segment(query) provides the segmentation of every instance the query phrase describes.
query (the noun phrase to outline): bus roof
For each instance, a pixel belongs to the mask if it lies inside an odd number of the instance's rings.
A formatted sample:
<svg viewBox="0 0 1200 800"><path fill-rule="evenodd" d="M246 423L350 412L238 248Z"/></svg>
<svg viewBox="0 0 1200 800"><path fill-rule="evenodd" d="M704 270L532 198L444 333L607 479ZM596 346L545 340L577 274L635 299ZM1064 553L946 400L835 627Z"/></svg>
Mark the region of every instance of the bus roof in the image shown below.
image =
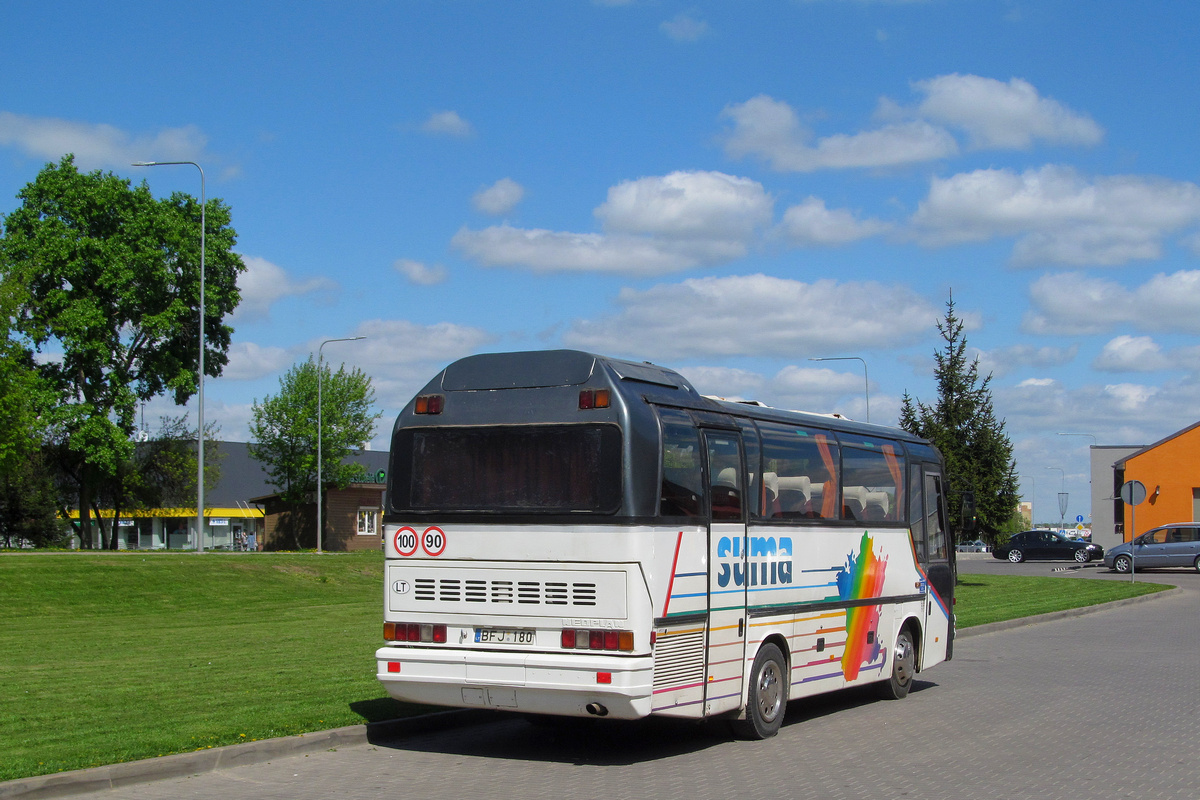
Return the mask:
<svg viewBox="0 0 1200 800"><path fill-rule="evenodd" d="M647 362L635 362L574 350L558 350L493 353L469 356L449 364L424 391L482 391L502 389L562 387L580 385L602 378L628 398L659 404L748 418L807 425L866 435L879 435L915 443L926 443L923 439L898 428L859 422L835 415L773 408L754 401L725 400L701 395L684 376L674 370Z"/></svg>

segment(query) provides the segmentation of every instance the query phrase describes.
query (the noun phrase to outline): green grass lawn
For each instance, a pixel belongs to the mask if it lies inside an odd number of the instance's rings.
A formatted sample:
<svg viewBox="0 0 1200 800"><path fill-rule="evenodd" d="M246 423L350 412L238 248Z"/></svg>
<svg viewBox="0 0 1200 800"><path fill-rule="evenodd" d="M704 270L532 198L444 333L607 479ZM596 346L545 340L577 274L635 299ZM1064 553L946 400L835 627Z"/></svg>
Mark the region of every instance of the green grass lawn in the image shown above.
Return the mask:
<svg viewBox="0 0 1200 800"><path fill-rule="evenodd" d="M382 554L94 553L0 553L0 604L5 619L0 631L0 781L404 716L426 709L390 701L376 680L373 653L382 640ZM956 610L962 627L1096 603L1163 588L1152 584L1030 577L963 575Z"/></svg>
<svg viewBox="0 0 1200 800"><path fill-rule="evenodd" d="M120 553L6 554L0 557L0 604L5 617L0 633L0 780L130 760L403 716L418 709L389 700L375 677L374 651L382 639L382 554L377 552L354 554L266 554Z"/></svg>
<svg viewBox="0 0 1200 800"><path fill-rule="evenodd" d="M960 628L1082 607L1148 594L1171 588L1163 585L1141 582L1072 579L1064 576L1049 577L967 574L960 574L956 592L957 602L955 608L957 624Z"/></svg>

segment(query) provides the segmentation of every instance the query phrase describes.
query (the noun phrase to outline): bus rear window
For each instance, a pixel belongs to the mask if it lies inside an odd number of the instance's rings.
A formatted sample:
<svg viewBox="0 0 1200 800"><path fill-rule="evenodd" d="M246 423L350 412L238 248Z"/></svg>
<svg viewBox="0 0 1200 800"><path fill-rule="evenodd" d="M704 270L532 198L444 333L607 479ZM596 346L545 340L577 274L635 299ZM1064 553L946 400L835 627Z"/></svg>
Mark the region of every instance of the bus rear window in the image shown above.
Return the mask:
<svg viewBox="0 0 1200 800"><path fill-rule="evenodd" d="M621 437L618 427L606 425L552 425L469 428L437 428L400 431L392 451L396 510L460 512L555 513L615 513L621 501Z"/></svg>

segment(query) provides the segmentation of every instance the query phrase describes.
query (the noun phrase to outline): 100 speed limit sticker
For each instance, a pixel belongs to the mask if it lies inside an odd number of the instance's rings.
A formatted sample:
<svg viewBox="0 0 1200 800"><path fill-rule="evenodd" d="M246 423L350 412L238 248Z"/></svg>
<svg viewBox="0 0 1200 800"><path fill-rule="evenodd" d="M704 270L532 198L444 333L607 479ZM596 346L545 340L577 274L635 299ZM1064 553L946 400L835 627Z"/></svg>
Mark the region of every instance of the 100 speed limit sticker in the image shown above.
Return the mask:
<svg viewBox="0 0 1200 800"><path fill-rule="evenodd" d="M415 555L419 548L428 556L435 557L439 556L444 552L447 542L445 533L436 526L429 526L423 532L419 533L412 527L406 526L398 529L395 533L393 539L395 549L400 556L407 557Z"/></svg>

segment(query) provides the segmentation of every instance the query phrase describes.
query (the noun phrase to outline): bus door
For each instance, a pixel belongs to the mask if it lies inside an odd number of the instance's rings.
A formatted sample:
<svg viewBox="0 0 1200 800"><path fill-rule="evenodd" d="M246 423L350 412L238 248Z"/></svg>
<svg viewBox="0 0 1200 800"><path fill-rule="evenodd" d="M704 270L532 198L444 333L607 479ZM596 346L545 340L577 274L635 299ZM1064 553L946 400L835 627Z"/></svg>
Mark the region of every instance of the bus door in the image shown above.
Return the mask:
<svg viewBox="0 0 1200 800"><path fill-rule="evenodd" d="M706 675L705 714L710 715L740 708L747 625L746 608L747 579L746 478L740 435L732 431L704 430L709 520L709 574L707 666Z"/></svg>
<svg viewBox="0 0 1200 800"><path fill-rule="evenodd" d="M917 551L927 578L925 609L925 645L936 653L944 647L948 658L952 651L953 596L955 581L953 548L949 546L949 527L947 523L945 484L942 475L929 469L927 464L923 477L922 506L922 534L924 553Z"/></svg>

